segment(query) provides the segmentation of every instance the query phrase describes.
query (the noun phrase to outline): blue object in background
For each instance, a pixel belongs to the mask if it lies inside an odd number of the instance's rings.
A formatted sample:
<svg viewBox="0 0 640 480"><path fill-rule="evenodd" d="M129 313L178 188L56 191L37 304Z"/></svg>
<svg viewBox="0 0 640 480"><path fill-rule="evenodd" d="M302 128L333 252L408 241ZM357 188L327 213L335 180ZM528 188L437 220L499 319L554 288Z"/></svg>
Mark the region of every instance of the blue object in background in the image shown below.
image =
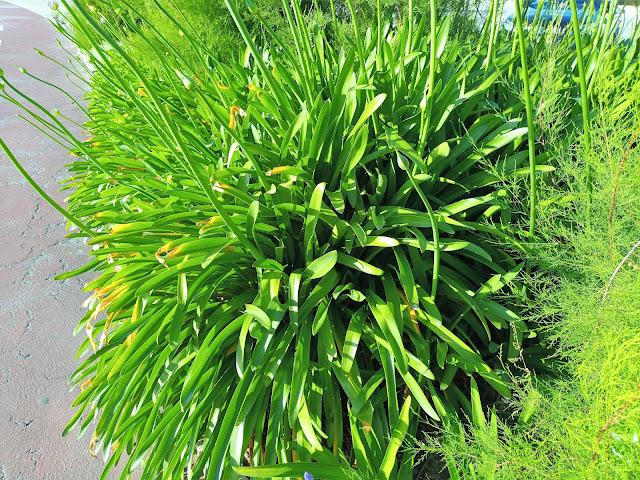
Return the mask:
<svg viewBox="0 0 640 480"><path fill-rule="evenodd" d="M304 480L314 480L313 476L308 472L305 472L304 475Z"/></svg>
<svg viewBox="0 0 640 480"><path fill-rule="evenodd" d="M571 10L568 0L553 1L545 0L533 0L525 12L523 20L528 23L532 23L536 15L538 7L540 7L539 21L544 24L553 22L563 27L571 24ZM576 4L580 21L583 17L587 13L590 2L589 0L576 0ZM602 0L594 0L594 12L590 20L593 23L597 18L599 13Z"/></svg>

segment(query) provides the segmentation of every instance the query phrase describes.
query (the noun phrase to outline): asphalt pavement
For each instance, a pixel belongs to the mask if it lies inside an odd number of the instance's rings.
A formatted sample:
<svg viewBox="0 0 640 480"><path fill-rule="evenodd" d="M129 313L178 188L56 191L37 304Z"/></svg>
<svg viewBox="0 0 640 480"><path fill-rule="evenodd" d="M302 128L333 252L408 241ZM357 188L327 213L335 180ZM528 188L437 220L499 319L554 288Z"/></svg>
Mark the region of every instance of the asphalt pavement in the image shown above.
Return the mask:
<svg viewBox="0 0 640 480"><path fill-rule="evenodd" d="M102 459L93 459L87 451L92 431L79 440L76 431L61 439L61 432L75 411L70 406L78 392L70 392L67 381L75 368L74 359L82 338L72 336L73 329L83 314L82 303L87 295L80 291L87 278L55 281L54 276L81 266L86 262L88 248L79 240L65 239L65 220L34 192L12 165L0 150L0 480L97 480L102 470ZM36 47L66 64L66 53L55 43L57 32L42 16L0 0L0 65L7 79L19 89L36 99L47 109L56 108L80 123L84 120L72 102L58 91L40 83L19 72L14 65L63 88L79 99L82 93L68 81L62 68L38 55L32 48ZM71 160L65 150L18 117L19 109L0 99L0 135L27 170L49 195L62 203L65 195L59 192L59 182L68 176L64 165Z"/></svg>

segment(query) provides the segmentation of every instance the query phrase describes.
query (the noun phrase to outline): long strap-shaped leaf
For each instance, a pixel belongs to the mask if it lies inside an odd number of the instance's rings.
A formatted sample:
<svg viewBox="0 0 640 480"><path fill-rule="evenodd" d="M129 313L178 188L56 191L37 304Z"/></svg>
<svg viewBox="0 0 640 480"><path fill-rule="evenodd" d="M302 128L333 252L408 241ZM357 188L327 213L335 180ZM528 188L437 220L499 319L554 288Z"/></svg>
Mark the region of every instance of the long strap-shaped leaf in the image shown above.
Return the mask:
<svg viewBox="0 0 640 480"><path fill-rule="evenodd" d="M84 232L91 237L94 237L96 234L77 218L63 208L56 202L35 182L18 161L1 138L0 139L0 146L5 153L14 165L27 181L42 197L48 203L72 223L82 230Z"/></svg>
<svg viewBox="0 0 640 480"><path fill-rule="evenodd" d="M391 475L396 465L396 456L405 437L408 429L411 415L411 398L409 395L406 399L395 427L388 446L381 464L379 472L377 476L377 480L391 480Z"/></svg>

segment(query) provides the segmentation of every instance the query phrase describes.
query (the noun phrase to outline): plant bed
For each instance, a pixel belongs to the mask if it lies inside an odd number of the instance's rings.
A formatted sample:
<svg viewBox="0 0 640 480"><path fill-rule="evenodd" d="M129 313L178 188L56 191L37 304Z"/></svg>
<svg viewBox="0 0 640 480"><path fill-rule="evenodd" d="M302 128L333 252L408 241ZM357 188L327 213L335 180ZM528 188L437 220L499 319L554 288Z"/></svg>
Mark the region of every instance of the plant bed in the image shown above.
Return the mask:
<svg viewBox="0 0 640 480"><path fill-rule="evenodd" d="M260 9L248 6L270 36L270 49L257 47L233 1L227 7L248 47L238 62L220 63L187 25L179 29L197 56L197 66L152 26L141 27L139 14L119 16L117 25L96 22L80 5L66 6L91 62L87 129L93 137L73 145L67 216L92 247L93 262L60 278L92 270L100 275L86 286L88 311L75 329L88 335L77 356L87 356L70 381L81 390L73 406L80 407L65 431L93 432L90 450L107 461L103 477L128 453L123 478L140 466L144 478L301 477L306 471L322 478L411 478L415 473L415 452L401 445L439 423L460 433L460 418L468 417L477 428L497 425L495 412L487 423L484 408L512 395L520 361L539 372L549 368L539 337L523 320L519 306L530 269L523 260L535 242L536 178L554 170L548 153L534 145L530 98L523 99L515 36L496 34L494 13L477 45L448 38L451 20L414 23L412 13L398 30L382 23L360 35L356 22L354 45L335 51L319 26L307 23L296 3L287 13L294 45L287 45L261 18ZM155 71L145 69L113 35L123 24L158 55ZM572 78L575 51L562 50L555 90L577 97L578 87ZM631 74L637 64L626 55L608 64L619 79ZM544 70L532 66L524 84L530 94L545 84ZM582 116L571 107L562 124L574 132ZM60 129L56 115L44 113L40 120L57 135ZM553 44L542 42L531 47L534 56Z"/></svg>

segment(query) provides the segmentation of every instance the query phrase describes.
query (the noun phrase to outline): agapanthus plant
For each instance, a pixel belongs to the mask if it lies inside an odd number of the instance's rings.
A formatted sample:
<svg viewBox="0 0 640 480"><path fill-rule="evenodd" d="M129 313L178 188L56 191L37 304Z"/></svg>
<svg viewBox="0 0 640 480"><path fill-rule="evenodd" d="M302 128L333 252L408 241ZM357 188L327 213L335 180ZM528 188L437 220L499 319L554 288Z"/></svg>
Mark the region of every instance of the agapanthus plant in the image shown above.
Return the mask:
<svg viewBox="0 0 640 480"><path fill-rule="evenodd" d="M333 51L321 30L305 24L298 3L282 3L296 44L293 50L272 35L272 49L259 49L250 37L233 1L225 1L248 47L240 61L221 64L210 58L186 25L180 30L202 53L202 69L194 72L161 33L123 16L120 20L155 49L163 69L151 78L110 34L109 23L99 24L78 5L68 6L71 21L91 43L90 141L75 145L69 201L70 220L82 226L95 259L80 271L97 270L100 275L87 285L88 310L76 329L88 333L79 355L89 354L71 380L81 390L73 406L80 407L64 433L76 426L92 432L91 450L108 460L103 477L128 453L122 479L142 465L144 478L233 478L238 473L256 478L299 477L313 471L326 480L349 478L411 478L415 458L400 447L407 436L415 437L421 421L449 421L461 413L484 419L479 392L494 398L511 395L504 365L517 356L528 329L517 313L493 294L510 290L523 266L500 246L512 236L510 199L500 180L528 174L522 103L509 96L504 109L496 109L494 84L516 61L510 52L491 54L447 41L449 21L425 34L425 22L415 25L411 14L398 32L380 23L377 30L357 34L354 46L346 51ZM159 38L167 50L156 49ZM250 7L260 21L259 8Z"/></svg>

